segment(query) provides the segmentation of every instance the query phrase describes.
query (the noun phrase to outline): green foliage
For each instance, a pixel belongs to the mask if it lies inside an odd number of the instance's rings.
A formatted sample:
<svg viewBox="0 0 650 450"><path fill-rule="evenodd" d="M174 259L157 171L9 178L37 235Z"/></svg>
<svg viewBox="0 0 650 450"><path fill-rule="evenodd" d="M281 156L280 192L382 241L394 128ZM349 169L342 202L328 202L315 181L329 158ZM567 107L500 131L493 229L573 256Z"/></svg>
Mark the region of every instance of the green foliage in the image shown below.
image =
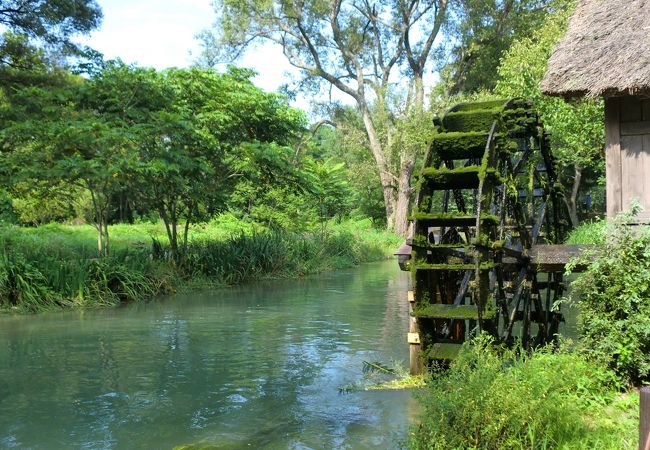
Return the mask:
<svg viewBox="0 0 650 450"><path fill-rule="evenodd" d="M351 215L371 218L377 224L385 223L385 209L381 186L375 162L367 151L367 139L359 114L350 108L342 108L336 112L337 128L321 127L313 138L309 152L316 161L323 160L332 165L343 163L345 168L344 178L338 188L339 192L349 188L350 196L347 201L349 205L340 205L345 208L349 206Z"/></svg>
<svg viewBox="0 0 650 450"><path fill-rule="evenodd" d="M14 202L11 196L7 191L0 189L0 225L5 224L11 224L16 223L18 219L14 206Z"/></svg>
<svg viewBox="0 0 650 450"><path fill-rule="evenodd" d="M607 227L605 240L584 256L582 262L589 264L586 272L579 274L573 283L571 297L580 308L580 317L579 328L586 348L597 357L613 368L623 381L637 383L650 381L650 230L645 227L633 227L620 222L613 226Z"/></svg>
<svg viewBox="0 0 650 450"><path fill-rule="evenodd" d="M617 398L617 393L612 387L615 375L586 358L583 353L563 348L555 352L548 348L538 350L524 357L516 351L496 348L490 339L481 338L464 348L448 370L433 373L419 399L424 408L420 423L412 428L409 438L409 446L413 449L465 449L469 448L490 449L541 449L550 448L583 449L592 448L615 449L633 448L637 438L638 423L633 404ZM621 405L628 415L622 415Z"/></svg>
<svg viewBox="0 0 650 450"><path fill-rule="evenodd" d="M578 211L577 200L580 190L587 192L585 188L604 183L604 116L602 99L591 99L566 102L560 98L543 95L538 87L546 70L548 60L557 42L564 34L571 8L562 8L548 16L546 22L529 36L515 41L502 59L498 69L499 79L495 91L500 95L511 97L522 97L531 99L539 112L546 131L550 134L551 147L558 166L563 183L574 186L567 190L571 215L574 226L578 226Z"/></svg>
<svg viewBox="0 0 650 450"><path fill-rule="evenodd" d="M20 311L29 312L41 311L58 305L62 298L49 287L45 276L22 256L11 253L4 253L0 258L0 306L7 307L12 307Z"/></svg>
<svg viewBox="0 0 650 450"><path fill-rule="evenodd" d="M566 244L604 244L609 228L606 220L595 220L588 222L584 222L578 227L570 231L565 241Z"/></svg>
<svg viewBox="0 0 650 450"><path fill-rule="evenodd" d="M225 208L234 181L246 179L254 185L256 178L252 167L243 162L250 147L263 148L266 157L256 160L260 169L273 174L276 183L287 169L291 169L285 178L302 176L301 172L289 165L286 146L300 134L305 121L304 114L289 107L283 97L265 92L252 85L252 71L230 68L224 75L208 69L173 69L163 72L126 65L118 61L106 62L86 80L70 76L62 86L27 87L15 92L12 107L5 109L3 137L8 157L2 161L1 170L10 176L11 188L18 192L19 184L36 185L19 206L25 213L24 220L34 223L61 218L59 205L46 217L41 218L29 199L38 196L64 200L65 195L83 190L90 194L91 218L98 231L98 248L101 256L108 255L108 224L114 214L116 199L125 200L129 208L158 213L165 224L172 253L177 256L180 242L185 245L188 235L178 236L179 223L188 224L202 217L209 217ZM279 201L292 186L281 186L282 192L271 192ZM257 186L259 192L272 185L270 180L266 185ZM282 161L281 167L269 167L276 161ZM251 195L255 203L262 195ZM68 201L68 218L71 209Z"/></svg>
<svg viewBox="0 0 650 450"><path fill-rule="evenodd" d="M40 40L50 45L74 46L69 38L77 33L88 33L99 25L102 15L101 10L95 0L1 0L0 5L0 23L11 30L23 35Z"/></svg>
<svg viewBox="0 0 650 450"><path fill-rule="evenodd" d="M312 194L316 189L315 180L309 168L292 163L293 151L288 147L270 143L256 143L243 143L238 149L238 158L233 162L237 175L235 184L227 202L228 207L232 213L245 220L249 220L268 228L296 231L304 231L312 228L317 217L316 200Z"/></svg>
<svg viewBox="0 0 650 450"><path fill-rule="evenodd" d="M449 34L456 37L451 60L445 71L447 88L452 93L464 92L468 93L483 90L491 90L495 87L498 77L494 69L499 65L499 61L514 41L526 38L543 26L549 12L566 8L567 1L527 0L514 0L505 2L496 0L462 0L452 4L453 18L449 25Z"/></svg>

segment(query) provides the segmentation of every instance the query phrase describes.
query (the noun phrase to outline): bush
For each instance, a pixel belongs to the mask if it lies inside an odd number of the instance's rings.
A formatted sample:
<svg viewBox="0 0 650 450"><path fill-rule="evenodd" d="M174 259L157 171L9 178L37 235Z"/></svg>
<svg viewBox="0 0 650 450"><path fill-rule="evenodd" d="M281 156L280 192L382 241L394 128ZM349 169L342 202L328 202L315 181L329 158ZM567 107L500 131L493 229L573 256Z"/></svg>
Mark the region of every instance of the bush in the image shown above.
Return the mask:
<svg viewBox="0 0 650 450"><path fill-rule="evenodd" d="M650 231L645 227L630 227L620 220L615 226L607 227L607 240L583 257L583 262L589 262L587 271L579 275L572 285L571 299L580 306L579 328L586 348L596 356L607 362L625 382L639 383L650 380Z"/></svg>
<svg viewBox="0 0 650 450"><path fill-rule="evenodd" d="M578 227L570 231L570 232L565 242L567 244L599 244L604 243L608 227L607 227L607 220L594 220L589 222L584 222Z"/></svg>
<svg viewBox="0 0 650 450"><path fill-rule="evenodd" d="M626 408L634 411L628 400L621 408L617 392L612 388L615 377L613 373L592 363L582 354L564 349L556 353L548 349L540 349L525 357L512 350L494 349L492 340L482 337L464 348L457 359L447 371L435 373L419 397L424 409L421 423L413 427L409 436L409 446L413 449L464 449L469 448L492 449L591 448L632 448L639 427L633 416L626 419L621 415Z"/></svg>

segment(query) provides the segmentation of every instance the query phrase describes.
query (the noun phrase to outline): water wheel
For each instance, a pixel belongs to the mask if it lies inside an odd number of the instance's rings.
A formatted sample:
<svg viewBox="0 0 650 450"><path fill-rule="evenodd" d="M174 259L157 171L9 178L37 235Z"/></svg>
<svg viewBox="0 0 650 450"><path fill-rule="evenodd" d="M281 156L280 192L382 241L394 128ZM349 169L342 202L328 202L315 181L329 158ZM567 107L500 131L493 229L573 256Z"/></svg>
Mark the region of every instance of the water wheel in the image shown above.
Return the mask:
<svg viewBox="0 0 650 450"><path fill-rule="evenodd" d="M413 309L410 333L412 371L419 371L418 364L453 359L463 342L479 331L488 332L501 341L511 343L518 338L525 347L547 343L556 335L562 316L553 306L562 294L563 267L539 266L530 258L537 244L561 244L568 227L568 214L555 170L547 136L537 114L525 99L458 104L434 120L435 132L418 176L416 200L412 213L413 237L408 243L412 248L408 268L412 275L412 290L408 295Z"/></svg>

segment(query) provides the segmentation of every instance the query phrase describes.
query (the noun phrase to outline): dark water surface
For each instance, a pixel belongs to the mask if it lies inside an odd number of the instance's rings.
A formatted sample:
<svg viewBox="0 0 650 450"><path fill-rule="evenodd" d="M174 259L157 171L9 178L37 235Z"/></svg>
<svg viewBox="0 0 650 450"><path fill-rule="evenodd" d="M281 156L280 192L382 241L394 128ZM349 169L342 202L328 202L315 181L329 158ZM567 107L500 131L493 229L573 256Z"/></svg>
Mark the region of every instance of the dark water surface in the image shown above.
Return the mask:
<svg viewBox="0 0 650 450"><path fill-rule="evenodd" d="M0 448L77 449L168 449L181 444L199 442L220 444L225 448L318 449L343 448L397 448L416 407L409 391L339 393L337 388L359 380L363 360L408 363L408 349L403 335L407 329L407 307L405 295L409 275L398 271L396 262L389 261L303 279L262 282L235 288L175 296L146 304L115 309L0 318Z"/></svg>

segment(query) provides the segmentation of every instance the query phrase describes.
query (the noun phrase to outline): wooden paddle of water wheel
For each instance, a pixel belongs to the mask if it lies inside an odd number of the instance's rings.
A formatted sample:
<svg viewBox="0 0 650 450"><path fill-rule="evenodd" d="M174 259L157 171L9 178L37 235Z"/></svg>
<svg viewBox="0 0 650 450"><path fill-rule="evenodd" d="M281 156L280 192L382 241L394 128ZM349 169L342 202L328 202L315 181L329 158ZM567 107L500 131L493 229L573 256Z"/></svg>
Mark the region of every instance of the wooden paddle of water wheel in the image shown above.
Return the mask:
<svg viewBox="0 0 650 450"><path fill-rule="evenodd" d="M527 100L514 100L459 104L434 121L435 131L417 182L416 204L412 212L413 238L407 242L411 247L411 256L405 267L412 273L412 290L408 295L412 313L409 336L411 347L411 372L418 372L433 360L449 360L454 358L464 341L481 330L508 344L519 337L524 347L543 344L553 340L563 316L553 306L562 294L564 265L574 248L555 245L563 241L569 222L561 188L558 184L548 140L538 116Z"/></svg>

